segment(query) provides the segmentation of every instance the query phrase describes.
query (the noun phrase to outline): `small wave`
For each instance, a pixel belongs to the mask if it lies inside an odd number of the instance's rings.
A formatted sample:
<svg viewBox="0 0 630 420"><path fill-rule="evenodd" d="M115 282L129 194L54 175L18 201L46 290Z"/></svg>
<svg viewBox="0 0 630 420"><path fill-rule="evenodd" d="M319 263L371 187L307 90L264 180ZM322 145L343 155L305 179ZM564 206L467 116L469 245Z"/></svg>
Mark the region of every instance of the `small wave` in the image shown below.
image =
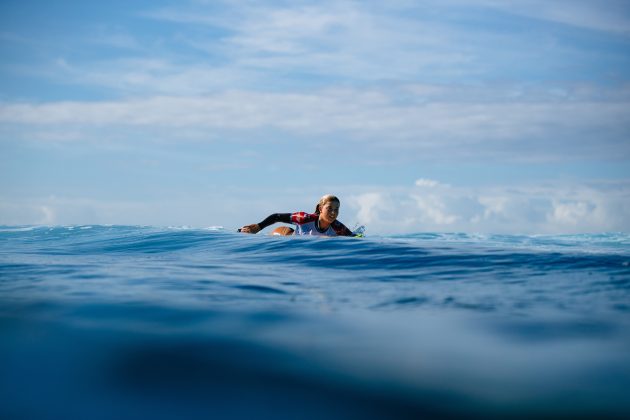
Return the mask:
<svg viewBox="0 0 630 420"><path fill-rule="evenodd" d="M34 230L39 228L41 228L36 226L20 227L7 227L4 226L0 227L0 232L29 232Z"/></svg>
<svg viewBox="0 0 630 420"><path fill-rule="evenodd" d="M286 292L280 289L267 286L258 285L252 284L247 284L243 285L238 285L234 286L235 288L243 290L258 292L264 293L281 294L286 294Z"/></svg>

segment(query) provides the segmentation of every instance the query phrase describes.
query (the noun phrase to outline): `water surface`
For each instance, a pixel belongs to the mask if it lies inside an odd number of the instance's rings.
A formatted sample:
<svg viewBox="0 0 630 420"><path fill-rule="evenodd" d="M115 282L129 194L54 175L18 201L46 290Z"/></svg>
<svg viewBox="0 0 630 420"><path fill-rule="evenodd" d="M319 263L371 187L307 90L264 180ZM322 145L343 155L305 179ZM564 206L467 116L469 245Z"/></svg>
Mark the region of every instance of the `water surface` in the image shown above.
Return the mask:
<svg viewBox="0 0 630 420"><path fill-rule="evenodd" d="M305 418L530 417L534 415L569 417L624 417L630 415L630 238L627 234L549 236L472 235L423 233L362 238L275 237L239 234L218 228L199 229L111 226L31 227L0 227L0 418L179 418L183 416Z"/></svg>

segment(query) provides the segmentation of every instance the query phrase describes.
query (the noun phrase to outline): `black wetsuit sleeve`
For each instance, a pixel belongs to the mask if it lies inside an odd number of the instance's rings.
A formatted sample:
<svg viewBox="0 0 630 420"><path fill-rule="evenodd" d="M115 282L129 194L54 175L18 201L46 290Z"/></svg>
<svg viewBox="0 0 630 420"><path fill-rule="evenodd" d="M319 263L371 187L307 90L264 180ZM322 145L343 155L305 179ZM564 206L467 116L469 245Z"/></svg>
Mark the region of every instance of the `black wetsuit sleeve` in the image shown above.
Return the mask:
<svg viewBox="0 0 630 420"><path fill-rule="evenodd" d="M273 224L278 222L287 223L291 223L291 213L274 213L268 217L258 224L261 230Z"/></svg>
<svg viewBox="0 0 630 420"><path fill-rule="evenodd" d="M338 223L341 225L339 230L337 232L338 235L341 236L355 236L353 232L349 230L346 226L341 223Z"/></svg>

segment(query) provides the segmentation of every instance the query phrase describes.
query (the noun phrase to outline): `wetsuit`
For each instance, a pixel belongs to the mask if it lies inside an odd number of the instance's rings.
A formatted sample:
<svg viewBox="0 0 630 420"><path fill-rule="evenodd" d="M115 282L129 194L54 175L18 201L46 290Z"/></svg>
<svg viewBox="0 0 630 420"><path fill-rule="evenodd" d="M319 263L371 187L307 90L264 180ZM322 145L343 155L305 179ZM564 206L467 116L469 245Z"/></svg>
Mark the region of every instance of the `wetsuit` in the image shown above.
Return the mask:
<svg viewBox="0 0 630 420"><path fill-rule="evenodd" d="M347 227L336 219L326 230L320 230L318 224L319 215L302 212L295 213L276 213L269 216L264 220L258 224L261 230L277 222L287 223L295 225L295 235L331 236L355 236Z"/></svg>

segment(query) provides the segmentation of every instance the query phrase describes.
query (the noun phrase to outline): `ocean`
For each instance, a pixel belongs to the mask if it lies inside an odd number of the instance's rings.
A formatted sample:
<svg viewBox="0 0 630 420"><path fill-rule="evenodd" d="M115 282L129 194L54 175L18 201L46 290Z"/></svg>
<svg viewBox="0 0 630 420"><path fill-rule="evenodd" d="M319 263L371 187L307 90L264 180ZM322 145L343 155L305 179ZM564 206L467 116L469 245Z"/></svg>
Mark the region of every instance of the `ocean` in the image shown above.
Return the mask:
<svg viewBox="0 0 630 420"><path fill-rule="evenodd" d="M241 234L221 228L118 226L0 226L0 419L248 418L301 419L480 418L630 418L630 235L623 233L549 236L487 235L428 233L341 238L281 237Z"/></svg>

